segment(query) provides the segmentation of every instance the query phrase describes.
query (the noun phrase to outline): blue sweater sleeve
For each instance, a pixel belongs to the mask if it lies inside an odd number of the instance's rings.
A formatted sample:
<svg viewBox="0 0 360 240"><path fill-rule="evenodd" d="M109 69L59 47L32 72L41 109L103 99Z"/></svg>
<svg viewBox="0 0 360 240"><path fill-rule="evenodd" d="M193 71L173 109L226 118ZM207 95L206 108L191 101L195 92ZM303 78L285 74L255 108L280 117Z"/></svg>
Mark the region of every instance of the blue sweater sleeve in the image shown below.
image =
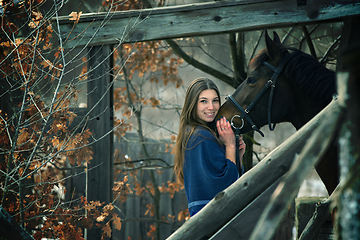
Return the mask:
<svg viewBox="0 0 360 240"><path fill-rule="evenodd" d="M215 137L211 132L205 129L198 127L192 135L189 140L185 150L184 173L184 184L189 206L189 210L191 217L209 202L215 195L229 186L238 179L238 172L235 164L225 157L225 148L219 145Z"/></svg>

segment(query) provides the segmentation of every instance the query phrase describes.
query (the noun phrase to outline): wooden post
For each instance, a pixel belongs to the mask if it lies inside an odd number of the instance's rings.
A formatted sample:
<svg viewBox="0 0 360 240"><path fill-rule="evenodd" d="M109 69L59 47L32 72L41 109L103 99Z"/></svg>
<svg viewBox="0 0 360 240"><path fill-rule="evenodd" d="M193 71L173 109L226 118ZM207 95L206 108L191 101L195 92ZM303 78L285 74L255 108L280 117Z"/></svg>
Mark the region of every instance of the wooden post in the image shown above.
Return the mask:
<svg viewBox="0 0 360 240"><path fill-rule="evenodd" d="M296 235L296 239L299 239L303 231L307 227L308 223L312 218L314 214L320 214L317 208L321 203L326 201L326 197L302 197L295 199L295 224L297 232ZM332 237L333 231L332 222L329 209L329 203L325 207L325 213L320 213L326 215L326 218L321 219L321 223L316 234L309 239L325 239L323 238L329 239Z"/></svg>
<svg viewBox="0 0 360 240"><path fill-rule="evenodd" d="M360 203L360 179L359 175L360 157L360 100L359 94L360 90L360 33L358 30L358 25L360 22L360 16L345 18L344 23L343 32L339 49L339 57L340 61L337 67L337 71L339 95L339 102L347 108L346 115L341 130L341 134L339 140L340 151L339 156L341 191L337 196L338 212L336 215L336 239L358 239L360 235L360 213L359 209Z"/></svg>
<svg viewBox="0 0 360 240"><path fill-rule="evenodd" d="M88 111L90 112L89 127L93 137L92 152L93 150L93 158L88 166L87 189L87 200L98 201L108 203L112 201L113 171L113 134L111 133L113 128L113 91L111 73L113 63L110 45L93 47L89 49L88 67L89 79L87 84L88 102ZM93 228L87 230L86 235L86 240L97 240L101 239L102 229Z"/></svg>

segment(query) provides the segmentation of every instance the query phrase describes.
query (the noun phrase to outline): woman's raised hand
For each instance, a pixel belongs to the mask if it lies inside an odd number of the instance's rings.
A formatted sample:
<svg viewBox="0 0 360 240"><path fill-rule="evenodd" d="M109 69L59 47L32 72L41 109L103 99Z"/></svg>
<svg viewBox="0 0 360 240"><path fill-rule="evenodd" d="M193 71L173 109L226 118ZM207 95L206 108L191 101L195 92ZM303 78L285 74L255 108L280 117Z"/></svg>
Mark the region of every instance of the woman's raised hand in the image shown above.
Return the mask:
<svg viewBox="0 0 360 240"><path fill-rule="evenodd" d="M230 121L227 121L225 117L221 117L217 122L216 124L219 135L219 140L227 147L231 146L235 147L235 136L233 132L232 128L229 122Z"/></svg>

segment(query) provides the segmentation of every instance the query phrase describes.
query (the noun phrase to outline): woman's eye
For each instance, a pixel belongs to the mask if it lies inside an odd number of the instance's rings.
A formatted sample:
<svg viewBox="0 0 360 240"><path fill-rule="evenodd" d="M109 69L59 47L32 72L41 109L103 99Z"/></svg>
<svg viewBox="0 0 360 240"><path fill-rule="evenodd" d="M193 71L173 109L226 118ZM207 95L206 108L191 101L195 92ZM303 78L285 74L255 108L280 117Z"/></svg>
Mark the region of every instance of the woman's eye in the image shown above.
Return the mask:
<svg viewBox="0 0 360 240"><path fill-rule="evenodd" d="M247 82L248 84L252 84L256 83L257 79L256 79L252 77L248 77L250 78L247 78Z"/></svg>

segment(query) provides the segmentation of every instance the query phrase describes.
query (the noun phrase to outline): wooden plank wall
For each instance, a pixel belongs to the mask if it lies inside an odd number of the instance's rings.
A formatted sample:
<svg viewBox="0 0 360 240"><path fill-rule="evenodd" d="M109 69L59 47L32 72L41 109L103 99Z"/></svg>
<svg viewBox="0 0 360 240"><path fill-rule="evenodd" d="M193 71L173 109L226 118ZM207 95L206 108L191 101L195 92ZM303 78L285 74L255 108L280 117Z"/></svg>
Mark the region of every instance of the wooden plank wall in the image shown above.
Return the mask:
<svg viewBox="0 0 360 240"><path fill-rule="evenodd" d="M123 215L119 214L118 215L123 218L125 214L128 221L123 222L121 231L114 231L113 240L119 240L128 239L129 235L133 239L140 239L145 236L149 228L150 224L154 224L154 222L140 221L141 218L145 218L150 219L149 215L144 215L147 209L145 205L150 203L153 199L136 196L133 194L123 204L120 200L116 202L117 206L123 211ZM187 201L183 189L180 193L176 193L173 198L170 198L169 194L162 194L160 201L160 216L166 217L170 214L175 216L175 220L179 212L187 208ZM141 145L136 134L129 133L124 136L128 141L115 142L114 147L122 154L127 154L133 160L142 159L141 152ZM149 142L146 146L150 154L155 158L159 158L165 161L169 165L173 165L173 155L168 152L164 152L166 147L164 143L149 139L146 140ZM174 181L174 174L172 168L163 169L161 168L157 168L163 173L159 174L156 174L156 181L159 186L163 184L167 185L167 181ZM180 227L183 222L175 224L162 224L160 228L160 239L166 239L173 232ZM144 184L150 180L149 171L158 171L156 170L140 170L137 175L138 179ZM123 179L124 174L118 174L115 181L119 181ZM115 171L124 167L123 165L115 165ZM166 166L166 164L159 162L157 165ZM132 180L129 175L129 184Z"/></svg>

